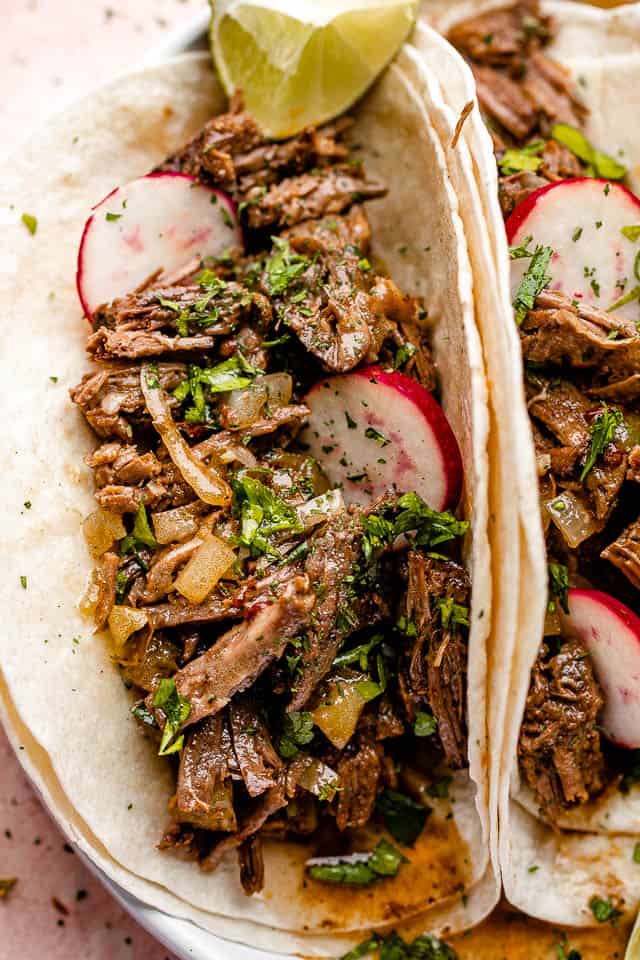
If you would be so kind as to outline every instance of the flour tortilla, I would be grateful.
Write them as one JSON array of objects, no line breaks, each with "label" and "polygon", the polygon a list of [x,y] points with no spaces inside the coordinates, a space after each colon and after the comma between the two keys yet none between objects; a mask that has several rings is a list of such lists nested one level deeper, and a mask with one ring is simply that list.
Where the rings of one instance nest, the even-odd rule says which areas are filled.
[{"label": "flour tortilla", "polygon": [[[173,786],[168,763],[158,758],[129,715],[130,699],[110,661],[104,638],[93,636],[76,608],[92,567],[81,533],[81,519],[93,509],[92,478],[82,461],[95,442],[66,394],[87,368],[84,324],[73,284],[77,243],[90,207],[116,185],[144,173],[185,141],[209,117],[225,107],[207,55],[193,54],[120,80],[60,115],[3,168],[0,186],[4,228],[0,242],[0,302],[5,326],[0,348],[6,378],[0,450],[9,482],[4,499],[6,518],[2,549],[5,628],[0,637],[0,699],[10,732],[25,748],[19,754],[56,817],[81,849],[110,877],[145,902],[243,942],[316,956],[342,952],[351,940],[339,935],[420,914],[429,906],[422,929],[446,931],[468,927],[487,914],[499,896],[488,850],[496,828],[489,823],[486,724],[486,640],[491,621],[491,571],[487,532],[487,393],[480,343],[474,324],[472,279],[461,221],[437,136],[427,122],[424,105],[399,67],[393,65],[357,109],[354,134],[370,171],[390,184],[389,197],[370,206],[375,255],[383,260],[400,287],[424,296],[434,328],[434,351],[442,379],[442,403],[460,444],[465,468],[464,508],[473,525],[466,552],[473,583],[468,692],[470,772],[456,775],[452,788],[454,804],[442,803],[430,818],[426,833],[438,858],[423,845],[420,866],[402,868],[417,882],[388,881],[369,891],[350,891],[348,896],[303,895],[300,847],[273,843],[266,852],[266,889],[250,899],[241,892],[235,857],[210,876],[154,848],[167,817],[166,804]],[[32,237],[19,220],[24,211],[38,218],[37,234]]]},{"label": "flour tortilla", "polygon": [[[496,650],[495,658],[512,669],[503,669],[502,688],[494,694],[507,708],[499,792],[500,854],[505,893],[511,902],[535,917],[558,923],[588,925],[596,922],[587,903],[592,895],[621,897],[629,910],[640,904],[640,874],[631,856],[640,831],[640,788],[623,795],[614,787],[593,803],[565,815],[557,822],[566,832],[555,832],[542,822],[532,793],[520,783],[516,749],[531,670],[540,645],[546,602],[546,556],[539,516],[533,445],[522,390],[522,361],[510,300],[508,248],[498,201],[496,167],[491,141],[479,120],[472,73],[459,55],[435,30],[446,32],[452,24],[473,13],[504,4],[424,2],[421,12],[423,18],[412,39],[421,57],[439,79],[446,102],[456,117],[469,99],[475,107],[462,128],[460,151],[473,157],[474,177],[459,180],[463,217],[477,191],[481,193],[498,276],[496,290],[502,309],[477,320],[483,337],[488,372],[508,454],[507,462],[496,465],[497,474],[511,476],[513,493],[507,495],[499,509],[502,514],[514,511],[514,493],[520,508],[521,548],[518,628],[510,633],[505,621],[498,621],[492,645]],[[640,186],[640,136],[629,91],[637,89],[640,73],[640,3],[612,11],[596,10],[572,3],[549,2],[542,7],[554,16],[558,30],[549,53],[570,68],[591,111],[586,131],[588,137],[608,151],[622,149],[624,162],[629,165],[632,189]],[[500,326],[508,330],[509,354],[502,357],[512,376],[498,385],[491,372],[490,357],[502,349],[497,333]],[[477,284],[484,281],[476,266],[469,223],[465,222]],[[511,578],[511,559],[501,558],[502,576]],[[452,172],[461,158],[447,158]]]}]

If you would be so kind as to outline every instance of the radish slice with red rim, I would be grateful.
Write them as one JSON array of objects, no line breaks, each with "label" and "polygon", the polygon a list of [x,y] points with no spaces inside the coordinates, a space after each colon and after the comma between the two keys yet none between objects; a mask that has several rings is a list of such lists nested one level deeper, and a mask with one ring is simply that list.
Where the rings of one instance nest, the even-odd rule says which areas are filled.
[{"label": "radish slice with red rim", "polygon": [[320,462],[332,483],[342,486],[346,502],[364,504],[389,490],[400,493],[415,492],[432,508],[439,511],[454,507],[460,496],[463,474],[462,461],[456,439],[439,404],[423,386],[405,374],[375,366],[324,379],[315,385],[305,399],[312,413],[301,438]]},{"label": "radish slice with red rim", "polygon": [[597,590],[571,589],[568,593],[569,614],[560,613],[564,633],[578,638],[590,653],[596,678],[603,692],[605,702],[601,725],[607,736],[620,746],[631,749],[640,749],[640,618],[627,606],[608,594]]},{"label": "radish slice with red rim", "polygon": [[[529,237],[528,249],[533,251],[537,245],[549,246],[553,252],[546,272],[552,278],[548,289],[561,291],[578,302],[607,311],[640,285],[640,228],[640,206],[640,200],[621,184],[589,178],[564,180],[541,187],[515,208],[506,222],[507,237],[512,248],[522,246]],[[511,260],[512,294],[514,299],[530,260],[524,257]],[[640,290],[629,302],[619,304],[615,311],[616,317],[635,320],[640,316],[638,301]]]},{"label": "radish slice with red rim", "polygon": [[77,289],[85,313],[89,319],[96,307],[133,291],[159,269],[167,277],[197,258],[219,257],[229,248],[244,246],[234,203],[226,194],[202,184],[187,175],[171,172],[149,174],[117,188],[96,205],[84,228],[78,253],[77,274]]}]

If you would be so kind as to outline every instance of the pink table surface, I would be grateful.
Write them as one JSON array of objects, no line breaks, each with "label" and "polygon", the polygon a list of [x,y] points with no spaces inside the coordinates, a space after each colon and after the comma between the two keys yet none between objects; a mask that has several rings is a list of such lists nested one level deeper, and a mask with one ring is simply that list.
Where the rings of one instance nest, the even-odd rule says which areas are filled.
[{"label": "pink table surface", "polygon": [[[130,919],[72,852],[33,793],[0,728],[0,878],[15,876],[19,881],[7,897],[0,899],[0,960],[170,960],[166,950]],[[0,61],[2,65],[3,95],[0,99],[0,152],[11,152],[30,131],[45,121],[52,113],[130,67],[134,68],[147,51],[164,40],[171,29],[181,26],[207,5],[203,0],[0,0]]]}]

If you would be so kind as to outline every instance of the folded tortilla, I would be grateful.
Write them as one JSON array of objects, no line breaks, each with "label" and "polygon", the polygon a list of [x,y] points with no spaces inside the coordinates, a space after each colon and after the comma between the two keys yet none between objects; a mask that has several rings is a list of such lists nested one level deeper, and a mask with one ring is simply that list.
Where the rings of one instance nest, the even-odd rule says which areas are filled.
[{"label": "folded tortilla", "polygon": [[[588,902],[594,894],[621,900],[628,911],[635,911],[640,903],[640,872],[632,856],[640,831],[640,787],[623,794],[613,785],[597,800],[566,813],[556,821],[560,832],[542,821],[534,797],[519,779],[517,745],[531,673],[543,634],[547,589],[546,551],[539,517],[538,488],[533,442],[524,397],[521,352],[511,304],[509,251],[498,200],[497,170],[491,141],[480,116],[472,73],[458,53],[441,37],[461,19],[505,2],[428,2],[421,7],[422,18],[412,38],[416,58],[430,67],[438,82],[450,113],[449,125],[453,129],[467,102],[474,106],[463,125],[457,148],[448,152],[448,165],[458,193],[477,286],[489,283],[490,272],[479,272],[474,248],[478,241],[473,211],[480,205],[485,211],[485,237],[493,248],[495,278],[490,311],[479,301],[478,321],[506,459],[492,466],[498,485],[509,476],[509,485],[501,487],[496,508],[503,516],[517,514],[520,531],[519,587],[514,581],[512,559],[493,541],[502,572],[495,576],[519,597],[517,620],[500,619],[496,603],[496,627],[490,646],[490,661],[503,663],[501,689],[494,692],[505,719],[499,780],[500,860],[505,893],[511,902],[529,914],[551,922],[585,926],[596,923]],[[640,3],[607,12],[560,0],[543,3],[543,12],[553,14],[557,30],[548,52],[580,78],[580,91],[590,111],[585,132],[590,141],[623,149],[632,190],[640,187],[640,136],[631,95],[640,80]],[[438,126],[439,136],[446,142],[446,128]]]},{"label": "folded tortilla", "polygon": [[[491,569],[488,535],[488,402],[483,357],[474,317],[474,289],[462,223],[440,143],[423,100],[402,66],[394,63],[355,111],[354,134],[370,172],[388,183],[389,195],[369,208],[375,254],[405,291],[423,297],[434,329],[433,348],[441,378],[443,407],[458,440],[465,468],[463,512],[472,522],[465,555],[472,582],[468,677],[469,770],[456,774],[451,787],[452,802],[438,800],[422,839],[398,877],[366,890],[327,888],[326,895],[310,897],[304,889],[304,847],[272,841],[265,849],[267,886],[250,899],[241,892],[235,861],[208,875],[155,849],[172,786],[168,762],[155,756],[129,713],[132,702],[110,661],[107,643],[81,619],[76,605],[86,587],[92,564],[81,533],[81,521],[93,508],[91,474],[82,464],[94,441],[66,392],[86,371],[85,326],[74,285],[76,248],[90,207],[114,187],[146,172],[174,151],[210,117],[224,108],[224,98],[207,55],[191,54],[123,78],[63,113],[2,167],[1,188],[5,218],[0,257],[0,300],[5,326],[0,348],[6,377],[0,445],[4,462],[6,526],[2,544],[5,627],[0,637],[0,705],[22,761],[58,821],[90,859],[125,890],[146,903],[242,942],[317,956],[346,951],[359,931],[412,918],[412,927],[446,933],[473,925],[491,910],[498,898],[496,807],[490,810],[487,729],[487,639],[492,620]],[[37,233],[32,237],[20,221],[23,212],[37,217]]]}]

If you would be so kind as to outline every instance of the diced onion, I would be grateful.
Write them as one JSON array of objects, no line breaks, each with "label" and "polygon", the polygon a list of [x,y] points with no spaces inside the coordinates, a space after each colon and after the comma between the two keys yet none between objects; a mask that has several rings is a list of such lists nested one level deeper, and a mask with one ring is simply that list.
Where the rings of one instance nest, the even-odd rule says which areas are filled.
[{"label": "diced onion", "polygon": [[196,550],[178,576],[174,585],[176,590],[193,603],[201,603],[236,560],[236,554],[225,542],[214,536],[208,536]]},{"label": "diced onion", "polygon": [[368,679],[365,674],[344,668],[329,677],[323,686],[319,704],[311,712],[314,722],[337,749],[343,749],[354,734],[357,724],[366,702],[358,690],[358,685]]},{"label": "diced onion", "polygon": [[292,379],[289,374],[281,373],[276,373],[257,378],[249,387],[229,392],[225,400],[224,422],[227,429],[238,430],[246,428],[259,419],[267,405],[273,408],[284,406],[288,404],[292,395]]},{"label": "diced onion", "polygon": [[602,525],[588,508],[583,498],[570,491],[564,491],[563,493],[549,500],[545,501],[544,506],[552,520],[563,536],[569,547],[575,548],[592,535],[600,530]]},{"label": "diced onion", "polygon": [[112,609],[108,619],[108,623],[112,638],[117,649],[121,650],[129,637],[135,632],[146,626],[148,622],[147,615],[144,610],[126,606],[115,605]]},{"label": "diced onion", "polygon": [[[158,384],[157,377],[148,364],[142,364],[140,378],[141,388],[147,409],[166,447],[170,457],[184,479],[192,488],[201,500],[215,506],[226,506],[232,501],[232,490],[221,475],[212,467],[204,464],[186,443],[172,417],[167,394]],[[151,387],[150,382],[156,384]]]},{"label": "diced onion", "polygon": [[336,787],[338,783],[338,775],[333,769],[317,758],[309,756],[295,761],[292,765],[295,769],[295,781],[300,787],[317,796],[326,791],[328,787]]},{"label": "diced onion", "polygon": [[156,540],[161,544],[165,544],[182,541],[194,535],[197,531],[201,522],[203,507],[201,502],[197,501],[166,511],[152,514],[153,527]]},{"label": "diced onion", "polygon": [[327,520],[332,516],[344,510],[345,506],[342,492],[338,489],[333,489],[300,505],[296,508],[299,520],[307,530]]},{"label": "diced onion", "polygon": [[93,618],[100,596],[100,589],[95,575],[95,571],[93,571],[85,592],[78,605],[81,615],[88,618]]},{"label": "diced onion", "polygon": [[98,508],[86,517],[83,523],[83,530],[86,542],[93,557],[100,557],[112,546],[114,542],[126,536],[126,531],[121,516],[112,513],[101,508]]}]

